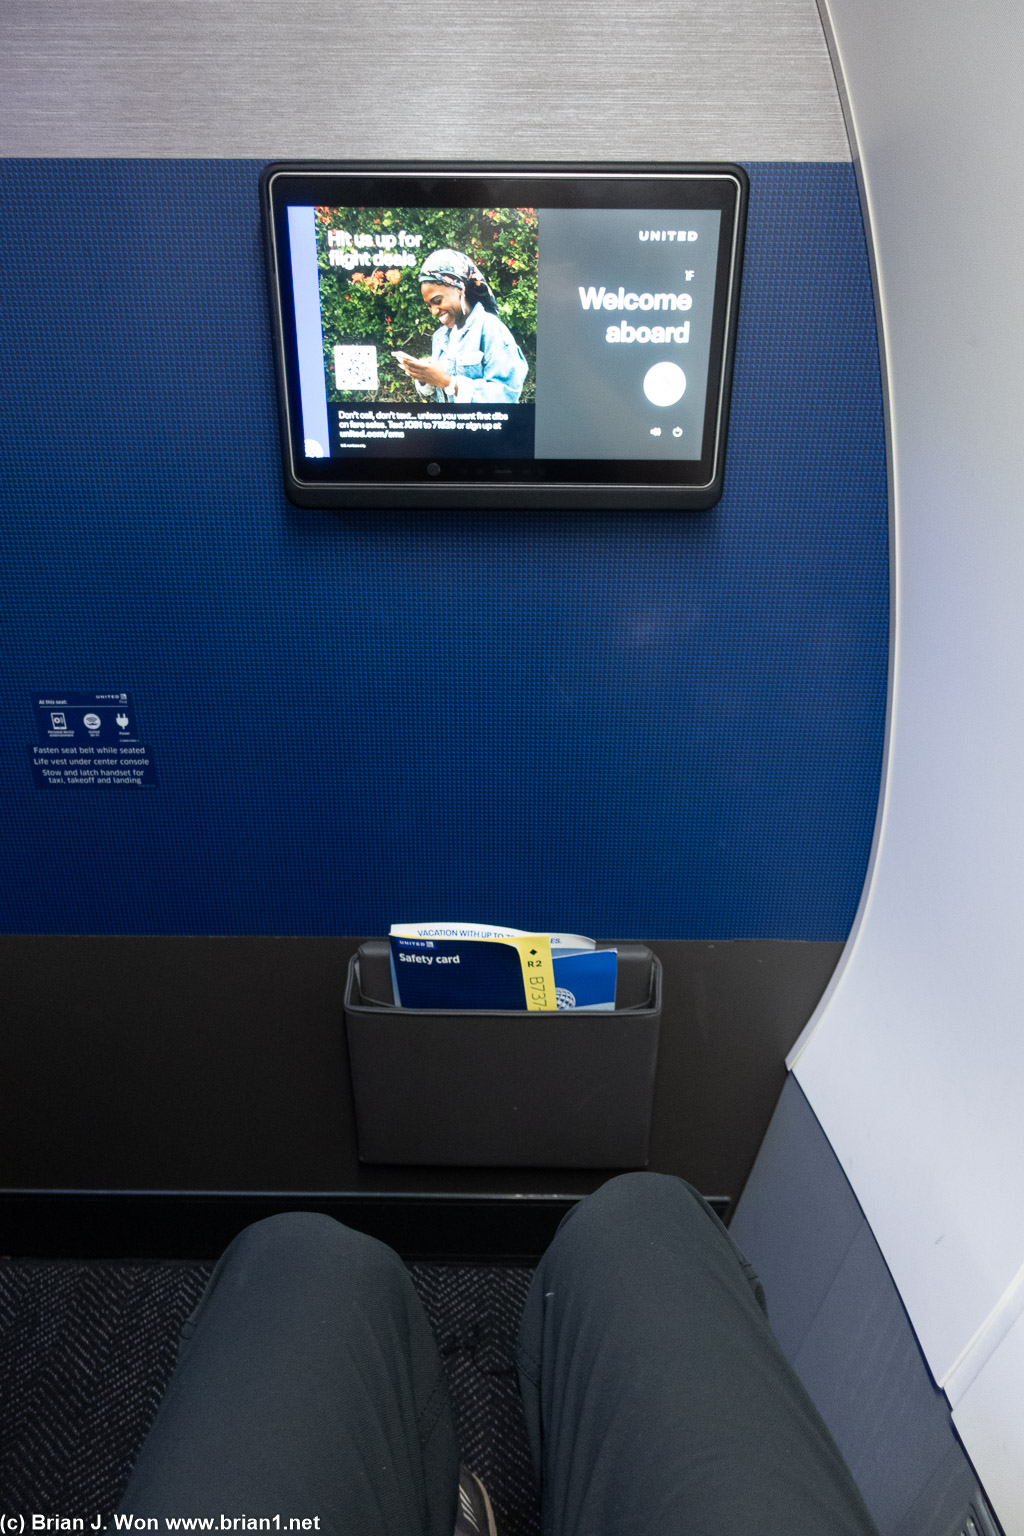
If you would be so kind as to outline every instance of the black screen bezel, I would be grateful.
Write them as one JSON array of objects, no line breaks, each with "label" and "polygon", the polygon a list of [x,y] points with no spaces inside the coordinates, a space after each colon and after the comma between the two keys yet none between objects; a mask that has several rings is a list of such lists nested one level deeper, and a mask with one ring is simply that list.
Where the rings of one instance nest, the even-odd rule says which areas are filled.
[{"label": "black screen bezel", "polygon": [[[286,492],[297,506],[378,507],[482,506],[513,503],[524,506],[708,507],[720,499],[748,186],[745,171],[733,164],[606,166],[583,170],[579,166],[470,164],[442,168],[434,164],[281,162],[268,166],[260,177],[277,359]],[[296,336],[287,223],[281,212],[290,202],[318,206],[475,207],[495,206],[718,209],[722,212],[701,458],[692,460],[578,460],[376,457],[307,459],[303,451]]]}]

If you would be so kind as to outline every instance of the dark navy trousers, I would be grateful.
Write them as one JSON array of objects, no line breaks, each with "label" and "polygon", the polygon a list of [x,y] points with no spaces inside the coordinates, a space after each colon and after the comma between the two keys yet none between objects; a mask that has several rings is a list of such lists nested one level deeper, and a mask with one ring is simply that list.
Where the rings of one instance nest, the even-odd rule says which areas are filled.
[{"label": "dark navy trousers", "polygon": [[[519,1333],[517,1363],[545,1536],[868,1536],[876,1530],[839,1452],[771,1333],[759,1283],[717,1218],[688,1185],[667,1175],[636,1173],[614,1178],[568,1213],[532,1280]],[[240,1234],[221,1259],[182,1339],[179,1361],[119,1509],[137,1517],[213,1518],[215,1530],[258,1530],[258,1525],[223,1525],[220,1519],[309,1519],[308,1529],[354,1536],[453,1536],[460,1456],[442,1362],[406,1267],[388,1247],[320,1215],[294,1214],[261,1221]]]}]

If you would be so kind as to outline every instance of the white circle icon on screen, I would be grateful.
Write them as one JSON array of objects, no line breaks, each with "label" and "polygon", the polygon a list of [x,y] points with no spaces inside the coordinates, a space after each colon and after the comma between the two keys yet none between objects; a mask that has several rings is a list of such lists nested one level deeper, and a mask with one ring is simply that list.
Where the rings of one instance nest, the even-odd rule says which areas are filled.
[{"label": "white circle icon on screen", "polygon": [[682,369],[674,362],[664,361],[653,365],[645,375],[643,382],[644,393],[651,403],[660,407],[667,407],[677,403],[686,390],[686,378]]},{"label": "white circle icon on screen", "polygon": [[304,442],[304,449],[306,458],[320,458],[324,457],[324,453],[322,445],[316,440],[311,438],[306,438]]}]

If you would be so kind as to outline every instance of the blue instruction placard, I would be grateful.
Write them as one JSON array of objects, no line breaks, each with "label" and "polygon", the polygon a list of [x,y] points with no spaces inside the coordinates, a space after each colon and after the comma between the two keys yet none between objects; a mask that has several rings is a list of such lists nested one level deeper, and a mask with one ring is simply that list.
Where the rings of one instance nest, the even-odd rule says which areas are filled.
[{"label": "blue instruction placard", "polygon": [[157,787],[153,750],[139,742],[135,712],[130,696],[124,691],[53,691],[35,693],[32,698],[40,740],[29,748],[32,773],[36,787]]}]

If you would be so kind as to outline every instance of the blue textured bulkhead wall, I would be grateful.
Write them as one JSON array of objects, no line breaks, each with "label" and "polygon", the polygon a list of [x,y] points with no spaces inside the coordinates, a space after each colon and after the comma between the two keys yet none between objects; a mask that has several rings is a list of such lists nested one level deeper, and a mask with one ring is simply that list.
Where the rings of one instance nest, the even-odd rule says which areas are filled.
[{"label": "blue textured bulkhead wall", "polygon": [[[672,516],[340,514],[296,511],[283,496],[255,160],[13,159],[0,162],[0,390],[4,428],[2,497],[4,547],[2,928],[9,932],[371,934],[397,919],[449,916],[651,939],[845,938],[857,906],[872,838],[884,735],[889,606],[884,428],[872,291],[855,176],[849,163],[754,163],[724,496],[713,511]],[[126,689],[156,766],[156,788],[35,787],[30,766],[35,691]]]}]

